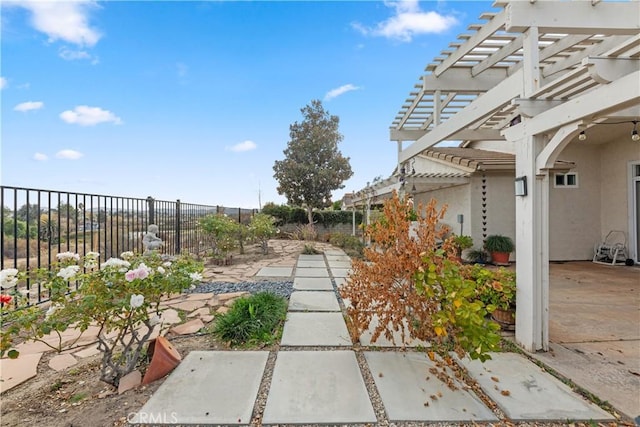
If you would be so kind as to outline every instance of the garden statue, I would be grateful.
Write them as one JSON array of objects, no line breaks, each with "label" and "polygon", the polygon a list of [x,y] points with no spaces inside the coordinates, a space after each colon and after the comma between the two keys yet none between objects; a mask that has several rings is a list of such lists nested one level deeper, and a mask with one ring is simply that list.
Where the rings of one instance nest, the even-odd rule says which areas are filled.
[{"label": "garden statue", "polygon": [[158,232],[158,226],[154,224],[150,224],[148,227],[148,231],[145,234],[142,241],[144,249],[144,254],[146,255],[151,253],[159,248],[163,245],[163,241],[156,235]]}]

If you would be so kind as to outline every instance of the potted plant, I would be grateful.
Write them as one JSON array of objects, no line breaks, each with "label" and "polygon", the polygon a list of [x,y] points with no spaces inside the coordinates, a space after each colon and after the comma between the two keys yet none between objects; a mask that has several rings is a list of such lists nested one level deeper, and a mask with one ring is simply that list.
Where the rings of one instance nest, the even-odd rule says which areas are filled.
[{"label": "potted plant", "polygon": [[462,251],[469,248],[473,247],[473,240],[471,236],[463,235],[452,235],[453,244],[456,250],[456,255],[459,261],[462,261]]},{"label": "potted plant", "polygon": [[516,277],[514,272],[500,267],[496,270],[489,270],[477,264],[467,270],[466,275],[476,283],[476,295],[478,300],[482,301],[494,320],[504,326],[515,325],[516,291]]},{"label": "potted plant", "polygon": [[489,235],[484,242],[484,246],[487,252],[489,252],[493,263],[497,265],[509,265],[509,255],[515,249],[515,245],[513,241],[510,237],[501,235]]},{"label": "potted plant", "polygon": [[466,259],[472,263],[485,264],[489,258],[489,254],[483,249],[473,249],[467,252]]}]

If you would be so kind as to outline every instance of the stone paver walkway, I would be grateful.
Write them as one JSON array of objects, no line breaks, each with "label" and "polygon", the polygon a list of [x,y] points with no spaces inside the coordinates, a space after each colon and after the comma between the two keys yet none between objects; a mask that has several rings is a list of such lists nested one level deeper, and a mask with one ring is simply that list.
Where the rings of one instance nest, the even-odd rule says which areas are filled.
[{"label": "stone paver walkway", "polygon": [[[421,352],[408,351],[404,348],[428,343],[409,342],[401,349],[386,340],[371,343],[366,331],[359,341],[364,348],[360,364],[341,311],[336,311],[336,293],[350,270],[349,258],[340,250],[325,249],[324,255],[299,255],[293,273],[295,291],[292,295],[279,351],[276,355],[268,387],[268,394],[261,420],[263,424],[369,424],[379,422],[372,398],[378,394],[389,422],[496,422],[498,418],[475,392],[465,386],[453,391],[428,372],[433,363]],[[524,357],[516,354],[494,354],[494,360],[484,365],[466,360],[460,362],[480,384],[485,394],[511,419],[528,421],[543,420],[613,420],[612,416],[584,399]],[[241,375],[242,365],[199,364],[201,376],[217,379],[209,382],[199,382],[200,388],[192,394],[201,398],[203,407],[210,408],[208,420],[198,419],[201,424],[248,424],[245,414],[234,420],[222,416],[224,405],[212,406],[210,397],[226,392],[245,400],[238,404],[244,408],[253,407],[258,393],[254,382],[246,385],[238,381],[219,381],[222,368],[230,372],[225,378],[234,378],[233,371]],[[159,408],[178,412],[189,411],[193,403],[183,407],[171,396],[181,391],[165,392],[165,387],[172,387],[171,377],[179,375],[176,370],[141,411],[141,415]],[[373,380],[373,384],[364,381],[367,372]],[[392,347],[387,351],[375,351],[380,347]],[[193,411],[203,411],[197,405]]]}]

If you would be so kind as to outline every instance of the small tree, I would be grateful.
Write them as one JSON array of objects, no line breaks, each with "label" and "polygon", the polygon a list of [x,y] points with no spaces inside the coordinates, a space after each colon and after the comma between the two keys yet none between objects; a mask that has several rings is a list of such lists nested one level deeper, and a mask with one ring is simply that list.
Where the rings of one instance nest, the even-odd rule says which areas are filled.
[{"label": "small tree", "polygon": [[313,100],[310,104],[301,109],[304,119],[301,123],[296,122],[290,126],[290,139],[284,152],[285,159],[276,161],[274,167],[274,177],[279,183],[277,190],[279,194],[286,196],[290,205],[302,205],[306,206],[309,223],[313,223],[312,213],[314,208],[322,208],[331,205],[331,191],[344,188],[343,182],[353,175],[349,162],[349,158],[343,156],[338,149],[338,145],[343,138],[339,131],[339,117],[328,114],[324,109],[320,100]]},{"label": "small tree", "polygon": [[264,255],[268,254],[268,240],[276,234],[277,230],[275,226],[276,219],[273,216],[262,213],[258,213],[252,217],[249,227],[251,235],[259,240],[261,244],[261,248]]},{"label": "small tree", "polygon": [[234,249],[237,241],[237,237],[240,224],[223,214],[215,214],[211,215],[208,215],[200,220],[200,224],[203,230],[212,240],[213,243],[214,257],[223,259],[227,257],[228,252]]},{"label": "small tree", "polygon": [[405,331],[412,337],[430,342],[429,356],[433,361],[437,353],[449,366],[452,362],[450,351],[454,351],[460,356],[467,354],[473,359],[485,360],[489,357],[488,352],[496,350],[500,339],[497,333],[498,325],[485,319],[488,312],[483,303],[478,300],[475,281],[466,278],[455,258],[456,251],[452,239],[443,240],[449,231],[447,227],[439,224],[447,208],[437,209],[435,199],[425,207],[419,206],[417,228],[410,234],[410,222],[411,206],[394,194],[393,198],[385,202],[383,216],[376,222],[365,229],[372,242],[371,247],[364,249],[365,260],[353,260],[353,269],[346,284],[341,290],[342,297],[350,301],[348,312],[355,334],[359,337],[369,326],[376,315],[378,320],[372,336],[373,343],[381,335],[392,341],[394,330],[401,333],[402,344],[406,343]]}]

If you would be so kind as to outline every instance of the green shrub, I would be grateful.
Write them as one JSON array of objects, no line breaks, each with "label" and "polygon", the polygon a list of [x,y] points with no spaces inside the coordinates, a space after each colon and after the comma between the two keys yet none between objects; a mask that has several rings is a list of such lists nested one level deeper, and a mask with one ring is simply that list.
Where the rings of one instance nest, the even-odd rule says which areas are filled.
[{"label": "green shrub", "polygon": [[[306,210],[300,207],[292,207],[284,205],[276,205],[272,203],[268,203],[262,209],[262,213],[270,215],[277,219],[277,225],[288,224],[308,224],[308,219]],[[329,226],[340,224],[351,224],[353,221],[353,211],[329,210],[317,210],[313,212],[313,219],[314,223]],[[356,225],[362,224],[363,212],[357,211],[355,214]]]},{"label": "green shrub", "polygon": [[278,332],[286,317],[287,305],[287,300],[269,292],[261,292],[254,295],[237,299],[227,313],[218,317],[214,329],[215,336],[234,345],[252,345],[271,344],[277,338]]}]

